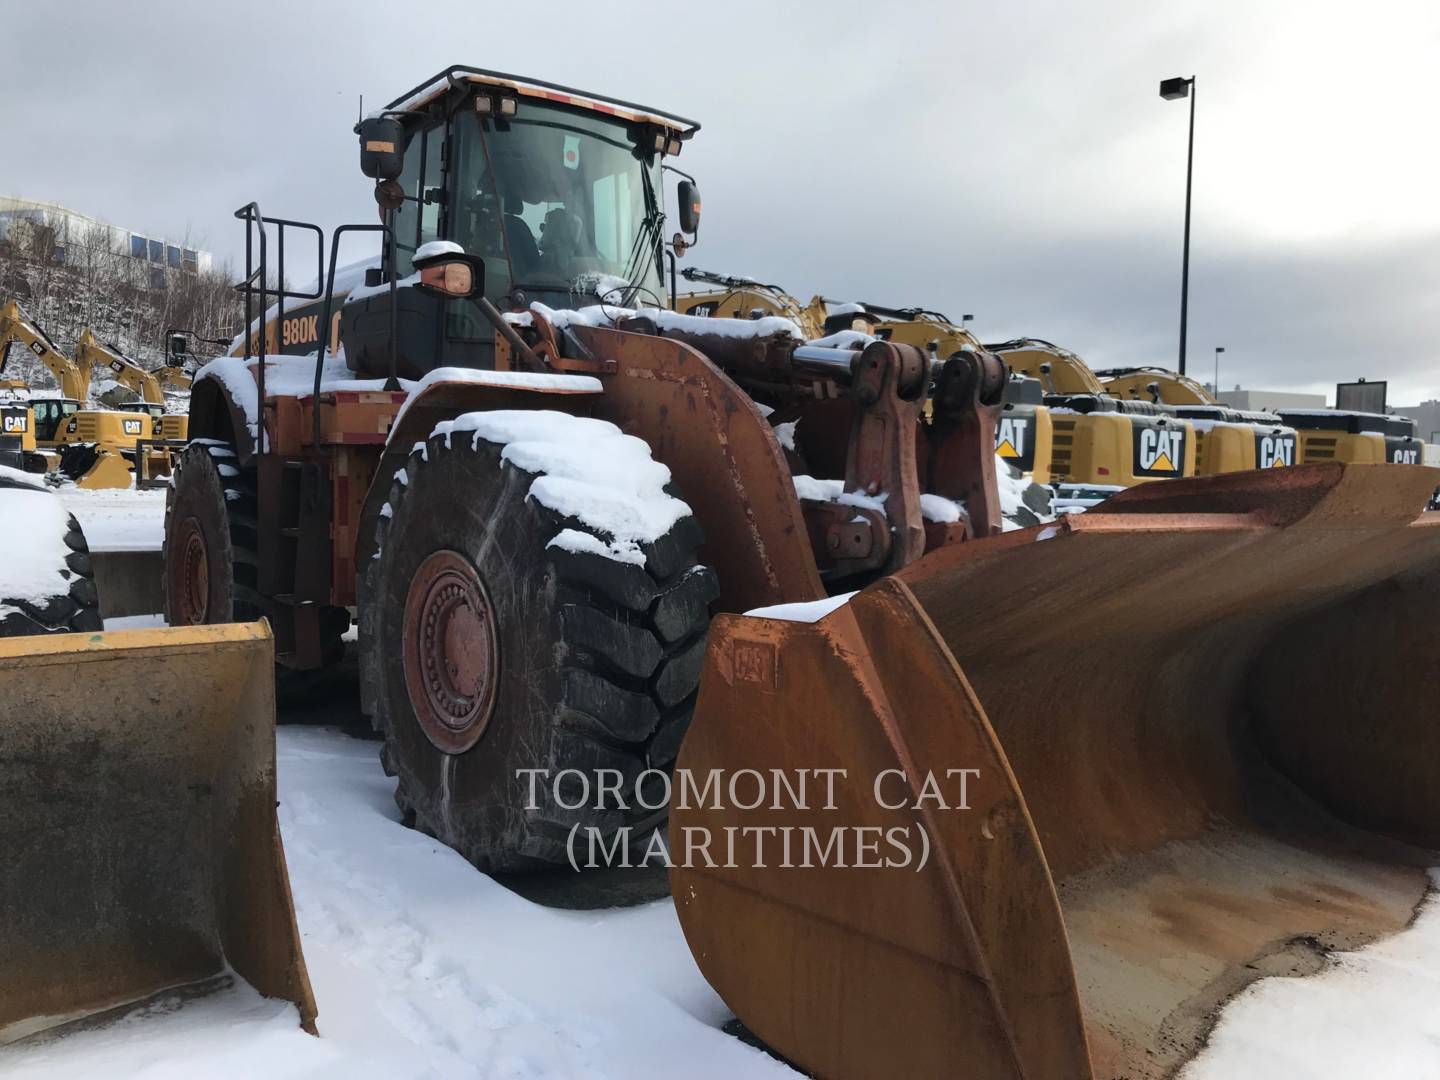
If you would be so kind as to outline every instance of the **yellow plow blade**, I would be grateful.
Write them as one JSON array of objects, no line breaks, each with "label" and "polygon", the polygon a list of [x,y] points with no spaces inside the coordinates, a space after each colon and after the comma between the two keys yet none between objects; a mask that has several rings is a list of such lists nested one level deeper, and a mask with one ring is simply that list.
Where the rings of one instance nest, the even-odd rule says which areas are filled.
[{"label": "yellow plow blade", "polygon": [[[813,623],[728,615],[715,621],[695,719],[681,754],[669,835],[677,911],[700,968],[741,1020],[782,1055],[826,1078],[930,1076],[1155,1078],[1168,1076],[1200,1048],[1222,1002],[1259,976],[1317,971],[1327,949],[1352,947],[1404,928],[1424,893],[1440,840],[1440,661],[1430,624],[1440,583],[1440,515],[1419,513],[1438,480],[1434,470],[1395,466],[1310,467],[1151,484],[1062,523],[939,550]],[[712,799],[693,795],[711,769],[771,778],[757,809],[752,778]],[[843,768],[828,806],[813,780],[806,807],[793,797],[797,774]],[[843,866],[798,832],[841,844]],[[710,837],[712,861],[697,854],[697,837]]]},{"label": "yellow plow blade", "polygon": [[0,639],[0,802],[0,1043],[233,971],[264,995],[294,1001],[305,1029],[314,1032],[315,1008],[296,927],[276,814],[272,638],[265,623]]}]

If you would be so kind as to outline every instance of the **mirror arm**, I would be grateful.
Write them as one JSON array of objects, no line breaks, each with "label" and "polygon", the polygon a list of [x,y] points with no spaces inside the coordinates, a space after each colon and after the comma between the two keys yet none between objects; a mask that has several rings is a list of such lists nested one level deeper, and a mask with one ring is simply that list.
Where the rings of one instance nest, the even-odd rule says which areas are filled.
[{"label": "mirror arm", "polygon": [[518,354],[523,357],[532,370],[542,372],[547,370],[547,366],[540,357],[521,337],[489,299],[482,295],[475,298],[475,303],[497,331]]}]

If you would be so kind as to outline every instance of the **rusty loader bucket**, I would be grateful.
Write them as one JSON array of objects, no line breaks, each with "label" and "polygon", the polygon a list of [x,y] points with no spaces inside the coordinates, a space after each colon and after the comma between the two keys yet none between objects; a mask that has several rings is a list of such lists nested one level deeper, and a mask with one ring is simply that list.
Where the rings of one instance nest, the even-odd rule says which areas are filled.
[{"label": "rusty loader bucket", "polygon": [[670,829],[673,890],[685,933],[703,972],[745,1024],[777,1051],[820,1077],[965,1076],[1059,1078],[1168,1077],[1199,1049],[1224,1001],[1257,977],[1314,972],[1326,953],[1403,929],[1423,895],[1440,836],[1440,662],[1432,628],[1440,582],[1440,514],[1419,515],[1437,481],[1433,470],[1394,466],[1311,466],[1145,486],[1062,523],[940,549],[813,622],[739,616],[716,618],[693,726],[682,751]]},{"label": "rusty loader bucket", "polygon": [[299,941],[276,817],[273,646],[267,625],[258,623],[0,639],[0,868],[0,1043],[143,1000],[159,991],[210,982],[232,970],[266,996],[289,999],[298,1006],[302,1025],[313,1032],[315,1009]]}]

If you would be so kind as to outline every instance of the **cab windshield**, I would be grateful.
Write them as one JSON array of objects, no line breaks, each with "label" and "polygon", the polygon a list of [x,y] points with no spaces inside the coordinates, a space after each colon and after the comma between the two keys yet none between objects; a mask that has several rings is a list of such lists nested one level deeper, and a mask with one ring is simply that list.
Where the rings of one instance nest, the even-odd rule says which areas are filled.
[{"label": "cab windshield", "polygon": [[[542,292],[588,293],[610,302],[661,304],[659,166],[655,156],[640,153],[621,124],[525,100],[514,120],[498,121],[467,112],[456,118],[459,196],[452,228],[455,240],[494,267],[509,266],[509,287]],[[499,279],[492,270],[486,292],[496,292]]]}]

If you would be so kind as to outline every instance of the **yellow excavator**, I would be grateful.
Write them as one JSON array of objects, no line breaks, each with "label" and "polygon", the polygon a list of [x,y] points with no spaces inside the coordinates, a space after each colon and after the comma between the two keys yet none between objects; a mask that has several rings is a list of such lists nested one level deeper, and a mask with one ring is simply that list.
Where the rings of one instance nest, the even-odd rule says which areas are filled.
[{"label": "yellow excavator", "polygon": [[88,439],[113,450],[123,448],[124,457],[133,466],[135,485],[141,489],[161,486],[171,473],[172,455],[183,447],[188,437],[188,414],[167,412],[163,385],[182,386],[188,390],[189,378],[183,371],[170,367],[149,371],[125,355],[118,347],[103,342],[87,327],[76,342],[75,355],[77,364],[91,371],[107,370],[116,382],[139,395],[141,400],[118,405],[117,413],[144,415],[151,427],[145,436],[124,440],[134,421],[123,419],[119,423],[120,441],[113,436],[114,423],[96,439]]},{"label": "yellow excavator", "polygon": [[[18,723],[0,726],[8,850],[0,907],[0,1025],[82,1012],[118,995],[97,977],[185,952],[191,975],[233,970],[308,1014],[274,824],[270,680],[321,670],[343,656],[354,611],[363,709],[375,722],[403,817],[479,866],[520,870],[565,862],[573,832],[611,845],[633,821],[643,841],[665,809],[676,914],[699,969],[749,1032],[805,1072],[838,1080],[939,1076],[1160,1080],[1199,1051],[1225,1002],[1261,976],[1323,967],[1325,954],[1403,931],[1427,896],[1440,838],[1440,659],[1423,633],[1440,571],[1440,517],[1422,514],[1435,470],[1326,464],[1136,484],[1083,516],[1002,533],[992,446],[1009,372],[993,351],[957,352],[936,366],[912,345],[872,339],[858,349],[813,344],[783,326],[601,305],[584,275],[623,277],[634,294],[664,290],[664,168],[700,127],[665,111],[503,73],[455,66],[357,124],[360,171],[373,181],[389,240],[379,288],[325,295],[289,317],[340,330],[345,371],[303,340],[278,357],[262,350],[288,275],[256,244],[244,278],[257,349],[217,361],[192,388],[192,436],[167,497],[164,581],[171,637],[45,641],[0,668]],[[68,727],[79,655],[146,695],[132,720]],[[767,411],[794,410],[823,469],[800,485]],[[233,655],[224,681],[216,638],[264,631],[273,625],[279,648]],[[442,216],[413,213],[433,183],[424,148],[446,145]],[[698,228],[698,193],[688,179],[677,193],[682,237]],[[644,192],[644,215],[613,213],[617,191]],[[267,225],[253,202],[238,214],[251,231]],[[156,851],[180,866],[157,874]]]},{"label": "yellow excavator", "polygon": [[1208,475],[1253,469],[1283,468],[1303,461],[1303,442],[1294,427],[1281,416],[1272,413],[1239,410],[1223,405],[1204,385],[1187,376],[1157,366],[1096,371],[1105,392],[1123,400],[1146,401],[1172,407],[1177,415],[1185,419],[1195,432],[1197,475]]},{"label": "yellow excavator", "polygon": [[61,472],[85,490],[131,487],[138,464],[142,480],[151,486],[161,481],[150,479],[169,473],[170,451],[182,436],[187,419],[182,416],[172,447],[156,436],[155,423],[149,412],[86,408],[95,364],[102,362],[139,388],[155,381],[141,368],[101,344],[89,330],[84,331],[74,359],[66,355],[13,297],[0,308],[0,374],[4,374],[13,348],[24,347],[47,367],[60,388],[60,396],[35,395],[23,380],[8,379],[6,389],[14,396],[23,394],[31,414],[29,423],[35,442],[30,468]]}]

